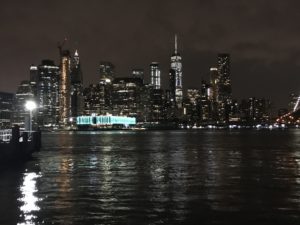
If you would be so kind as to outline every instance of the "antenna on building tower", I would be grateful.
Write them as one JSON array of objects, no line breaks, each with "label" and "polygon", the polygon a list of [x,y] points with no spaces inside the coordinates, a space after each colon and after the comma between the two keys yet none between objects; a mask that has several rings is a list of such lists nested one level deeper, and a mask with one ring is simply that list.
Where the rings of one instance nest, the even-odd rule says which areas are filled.
[{"label": "antenna on building tower", "polygon": [[175,34],[175,54],[177,54],[177,34]]},{"label": "antenna on building tower", "polygon": [[62,49],[67,40],[67,38],[65,38],[62,43],[58,42],[57,47],[58,47],[60,56],[62,56]]}]

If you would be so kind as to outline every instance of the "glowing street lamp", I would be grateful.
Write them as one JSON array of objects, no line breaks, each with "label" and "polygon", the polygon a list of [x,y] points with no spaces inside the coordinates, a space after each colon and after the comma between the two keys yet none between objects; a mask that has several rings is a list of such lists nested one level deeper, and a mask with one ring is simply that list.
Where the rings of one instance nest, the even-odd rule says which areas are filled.
[{"label": "glowing street lamp", "polygon": [[32,129],[32,111],[37,108],[37,104],[33,101],[32,100],[28,100],[25,105],[25,108],[30,112],[29,125],[29,129],[31,135]]}]

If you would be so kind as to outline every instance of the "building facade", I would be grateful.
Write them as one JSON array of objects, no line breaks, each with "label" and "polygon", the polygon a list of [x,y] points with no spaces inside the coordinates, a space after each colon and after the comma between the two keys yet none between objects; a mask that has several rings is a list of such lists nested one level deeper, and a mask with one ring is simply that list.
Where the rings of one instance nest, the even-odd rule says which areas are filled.
[{"label": "building facade", "polygon": [[[32,100],[36,102],[36,101],[32,88],[30,84],[30,81],[26,80],[25,80],[20,83],[20,84],[17,89],[13,105],[13,114],[12,125],[18,125],[22,128],[25,128],[26,121],[29,119],[29,111],[25,109],[25,105],[28,100]],[[37,123],[36,122],[36,112],[37,111],[33,112],[34,117],[33,118],[33,124]]]},{"label": "building facade", "polygon": [[113,109],[112,114],[116,116],[125,116],[136,117],[139,121],[142,115],[141,97],[141,93],[143,84],[143,80],[139,78],[127,77],[123,77],[125,78],[115,78],[112,85],[112,103]]},{"label": "building facade", "polygon": [[5,92],[0,92],[0,129],[6,129],[11,128],[12,123],[13,105],[14,94]]},{"label": "building facade", "polygon": [[99,73],[100,81],[112,82],[115,76],[115,67],[111,62],[105,61],[101,61],[99,65]]},{"label": "building facade", "polygon": [[218,93],[217,97],[218,109],[218,119],[219,123],[224,124],[228,123],[229,119],[230,110],[230,106],[232,103],[232,92],[230,76],[230,55],[228,54],[222,53],[224,54],[218,54],[218,70],[219,74],[218,81]]},{"label": "building facade", "polygon": [[62,128],[65,128],[69,126],[71,121],[70,122],[71,114],[71,75],[70,77],[71,69],[71,58],[70,51],[64,49],[61,53],[60,77],[59,82],[59,123]]},{"label": "building facade", "polygon": [[171,57],[171,62],[170,81],[171,91],[175,93],[171,94],[175,96],[175,103],[177,108],[180,109],[182,108],[183,93],[182,80],[183,76],[182,69],[182,59],[179,53],[178,54],[177,43],[177,35],[175,35],[175,45],[174,52]]},{"label": "building facade", "polygon": [[71,117],[73,118],[74,122],[77,116],[83,115],[84,104],[83,89],[83,78],[80,61],[79,55],[77,49],[72,60],[71,73]]},{"label": "building facade", "polygon": [[[31,85],[35,94],[37,102],[38,107],[37,112],[38,110],[38,115],[37,122],[39,126],[44,127],[52,127],[58,125],[59,101],[59,67],[54,64],[54,61],[50,60],[42,60],[42,62],[37,68],[37,72],[38,76],[36,80],[32,79],[35,76],[31,76]],[[31,75],[34,71],[31,66]]]},{"label": "building facade", "polygon": [[150,83],[153,87],[153,89],[161,89],[161,71],[159,67],[159,63],[155,62],[152,62],[150,65],[150,78],[151,82]]}]

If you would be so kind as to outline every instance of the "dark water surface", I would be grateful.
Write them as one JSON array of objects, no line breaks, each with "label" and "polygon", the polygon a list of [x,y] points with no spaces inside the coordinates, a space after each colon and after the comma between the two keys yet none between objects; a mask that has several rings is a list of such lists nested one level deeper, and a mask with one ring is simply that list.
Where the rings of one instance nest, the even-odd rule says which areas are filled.
[{"label": "dark water surface", "polygon": [[0,171],[0,224],[140,224],[247,224],[251,225],[274,224],[283,225],[300,224],[300,130],[289,130],[285,131],[144,131],[140,132],[123,131],[61,133],[43,133],[43,149],[35,154],[33,159],[20,167]]}]

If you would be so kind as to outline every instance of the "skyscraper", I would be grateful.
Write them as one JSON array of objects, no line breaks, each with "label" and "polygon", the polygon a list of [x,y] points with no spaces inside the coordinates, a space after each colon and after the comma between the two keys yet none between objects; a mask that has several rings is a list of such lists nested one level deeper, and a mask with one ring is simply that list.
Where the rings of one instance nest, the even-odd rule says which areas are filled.
[{"label": "skyscraper", "polygon": [[[175,94],[174,92],[175,98],[175,102],[178,109],[182,108],[183,93],[182,86],[182,59],[179,53],[178,54],[177,35],[175,35],[175,45],[174,52],[171,57],[171,62],[170,83],[176,82],[174,83],[176,84],[171,84],[172,87],[175,86]],[[175,76],[175,80],[172,76],[171,75]],[[172,71],[173,69],[173,73]]]},{"label": "skyscraper", "polygon": [[61,59],[60,72],[59,93],[59,115],[60,117],[59,122],[62,127],[65,128],[69,125],[70,121],[69,121],[71,114],[71,79],[70,75],[71,65],[71,60],[70,51],[66,50],[62,50],[64,51],[61,51]]},{"label": "skyscraper", "polygon": [[113,83],[112,94],[112,103],[113,109],[112,114],[115,115],[123,115],[136,117],[139,121],[142,113],[141,110],[141,91],[143,84],[143,83],[142,79],[138,78],[128,77],[124,77],[122,78],[118,78],[114,79]]},{"label": "skyscraper", "polygon": [[133,69],[132,71],[132,75],[134,78],[138,78],[142,79],[143,83],[144,81],[144,70],[142,69]]},{"label": "skyscraper", "polygon": [[232,91],[231,87],[230,74],[230,54],[226,54],[222,53],[224,54],[218,54],[218,70],[219,74],[218,83],[218,109],[219,119],[221,123],[224,123],[228,122],[229,118],[229,109],[232,102],[232,95],[231,97]]},{"label": "skyscraper", "polygon": [[[30,81],[25,80],[23,81],[22,81],[18,87],[15,97],[13,105],[13,124],[18,125],[24,128],[25,126],[25,119],[28,119],[29,114],[28,110],[25,109],[25,105],[26,101],[31,100],[35,100],[32,88],[30,84]],[[35,118],[35,113],[34,115],[34,120]]]},{"label": "skyscraper", "polygon": [[75,117],[79,116],[83,114],[84,103],[83,94],[83,80],[81,67],[79,55],[77,49],[72,60],[71,73],[71,117]]},{"label": "skyscraper", "polygon": [[[38,75],[36,87],[36,97],[38,106],[38,124],[41,126],[53,126],[57,125],[58,119],[58,112],[59,92],[58,88],[59,76],[59,67],[54,64],[54,61],[50,60],[42,60],[42,63],[37,68]],[[32,65],[30,69],[31,76],[34,68]],[[34,83],[35,82],[31,81],[33,89],[34,91]]]},{"label": "skyscraper", "polygon": [[113,81],[115,74],[115,67],[111,62],[105,61],[101,61],[99,67],[99,72],[100,80],[102,81],[106,81],[108,83]]},{"label": "skyscraper", "polygon": [[221,90],[220,91],[221,93],[219,94],[223,94],[225,96],[231,97],[231,90],[230,71],[230,55],[228,54],[224,54],[218,54],[218,62],[219,80]]},{"label": "skyscraper", "polygon": [[155,62],[152,62],[150,65],[150,74],[151,84],[153,87],[153,89],[161,89],[161,72],[159,68],[159,63]]},{"label": "skyscraper", "polygon": [[13,108],[13,104],[14,94],[10,93],[2,92],[0,92],[0,129],[6,129],[11,127],[12,112]]},{"label": "skyscraper", "polygon": [[210,70],[210,83],[211,89],[210,87],[211,92],[209,98],[209,99],[211,102],[211,107],[212,121],[216,122],[218,119],[218,106],[219,86],[218,88],[219,82],[219,75],[218,68],[214,67],[211,67]]},{"label": "skyscraper", "polygon": [[218,93],[218,86],[219,80],[218,82],[219,77],[218,68],[214,67],[211,67],[210,70],[210,77],[211,93],[212,91],[211,96],[212,99],[211,100],[215,102],[217,101]]},{"label": "skyscraper", "polygon": [[37,86],[39,78],[38,71],[38,67],[34,65],[31,65],[30,68],[30,82],[34,95],[37,96]]}]

